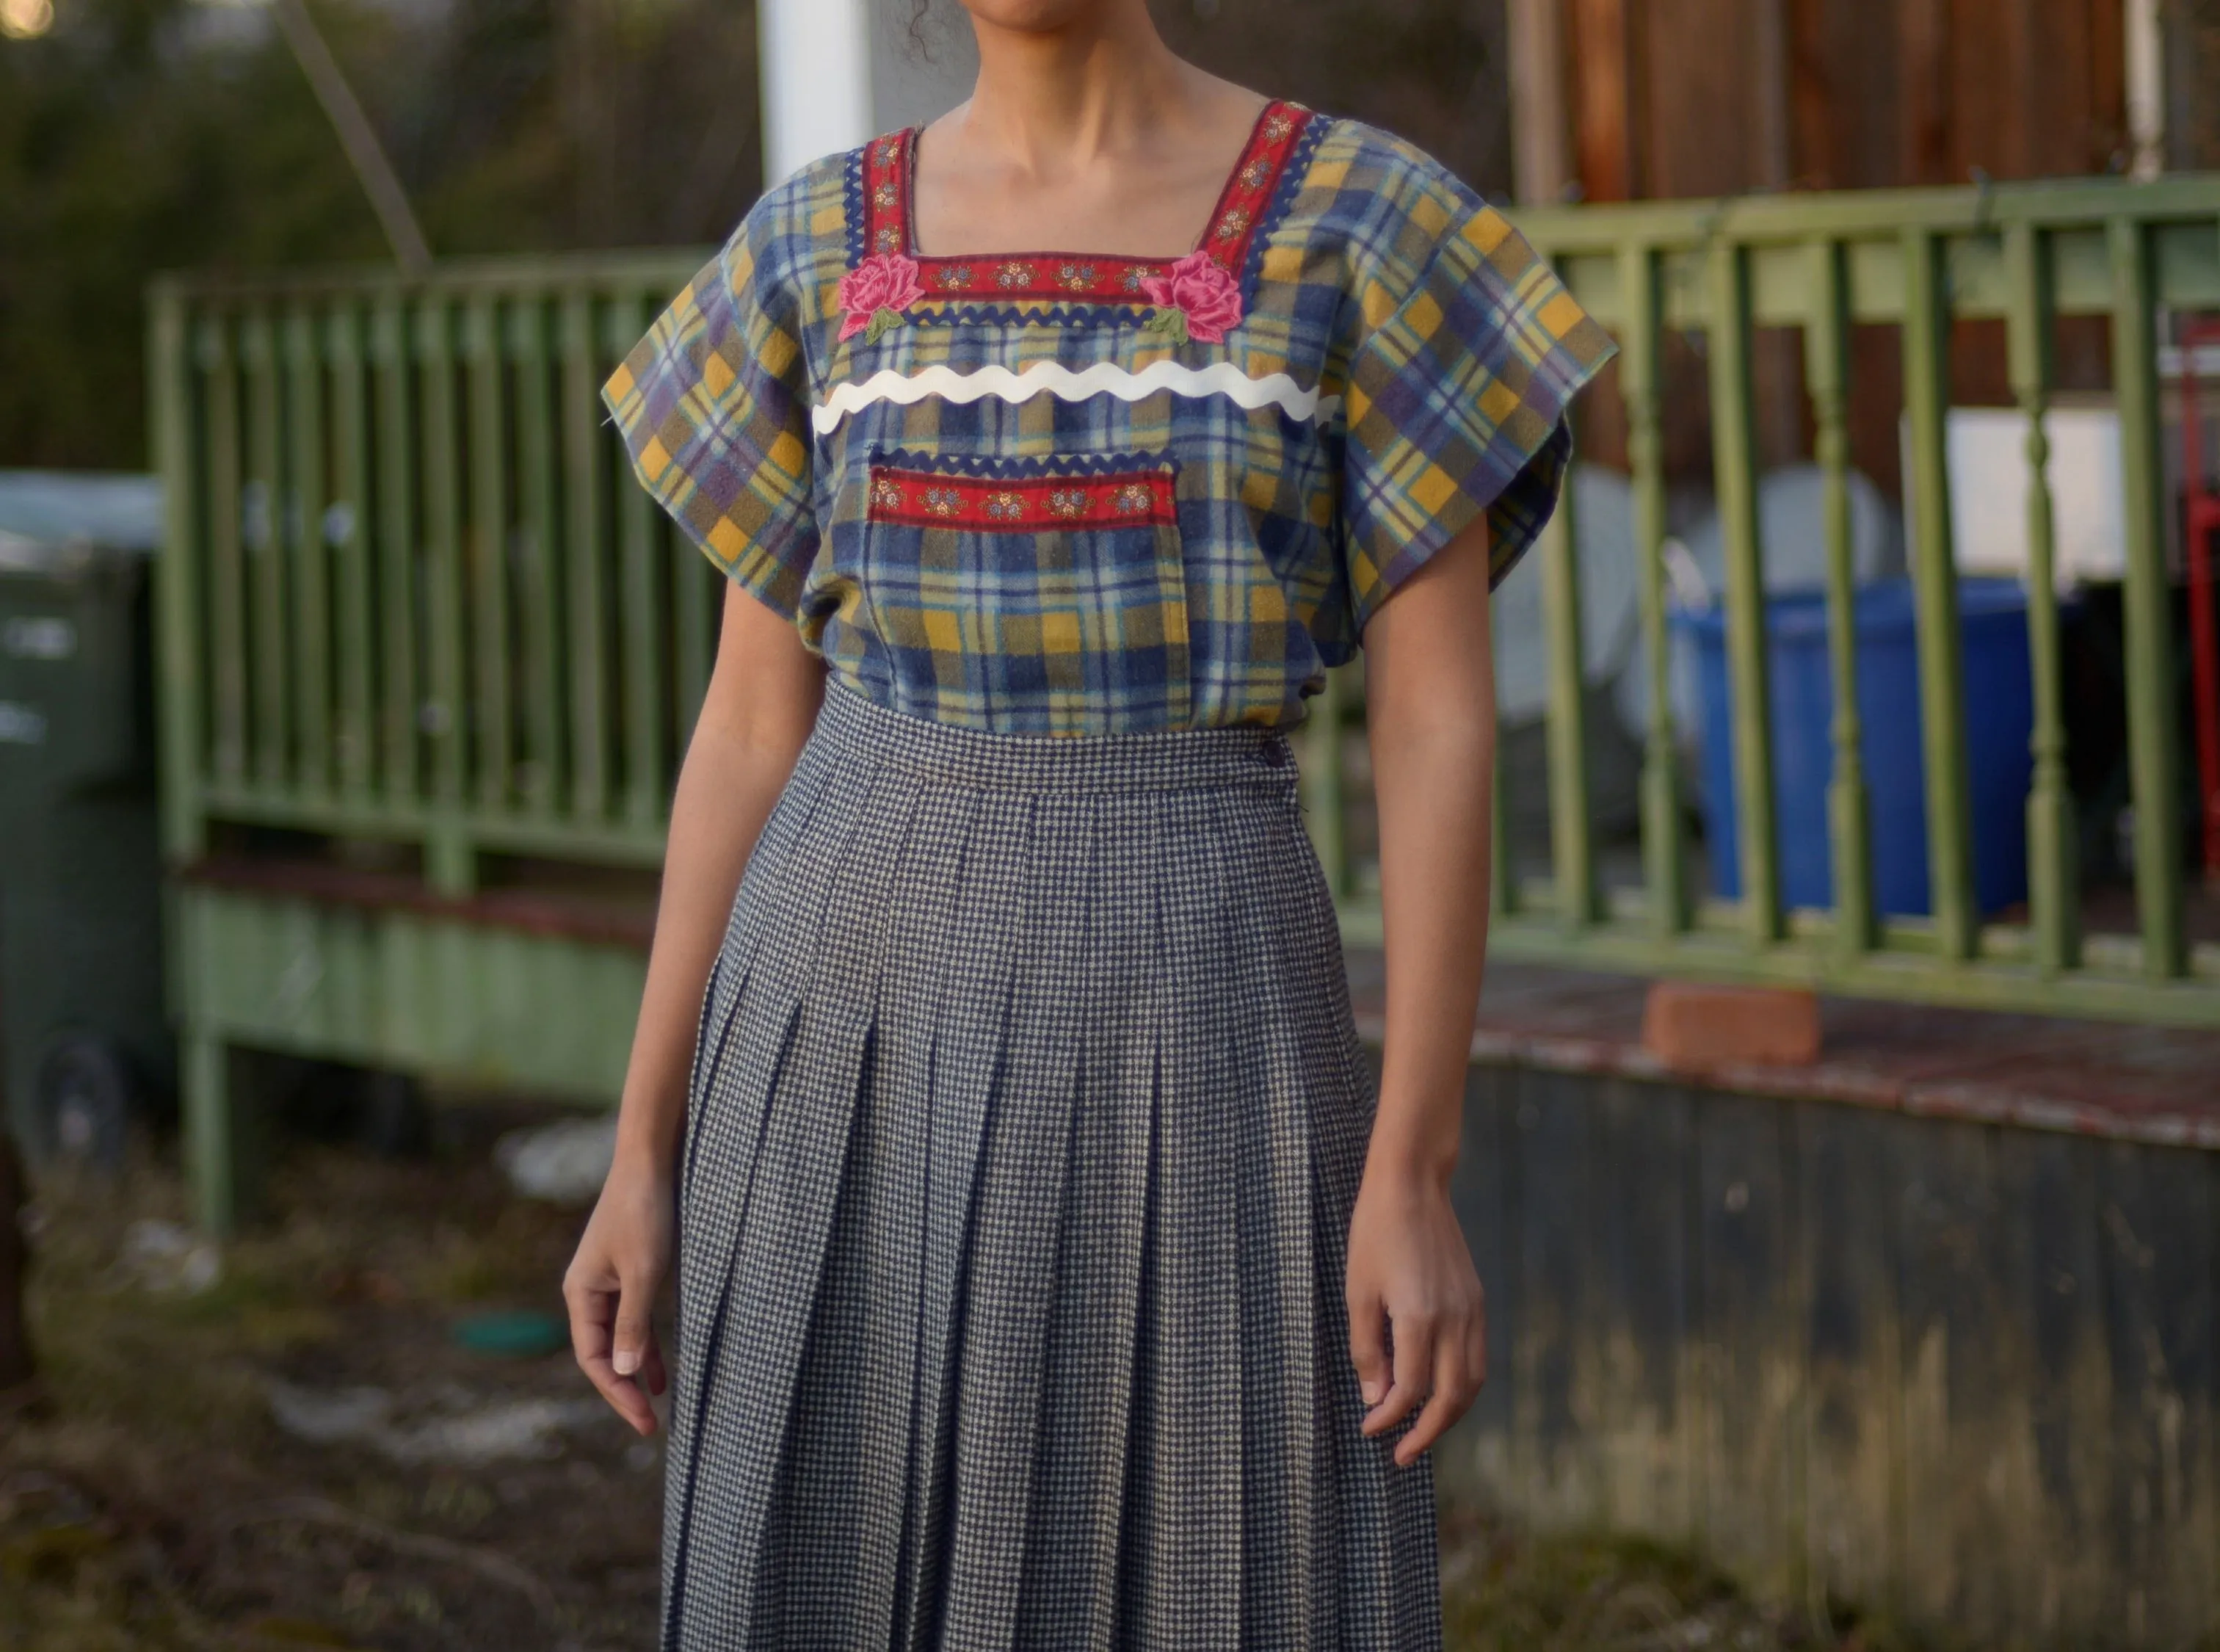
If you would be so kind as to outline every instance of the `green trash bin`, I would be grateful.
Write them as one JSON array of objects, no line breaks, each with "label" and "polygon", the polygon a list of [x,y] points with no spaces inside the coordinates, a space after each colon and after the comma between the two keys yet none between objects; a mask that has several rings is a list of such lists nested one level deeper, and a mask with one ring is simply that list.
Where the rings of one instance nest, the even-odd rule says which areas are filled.
[{"label": "green trash bin", "polygon": [[8,1125],[35,1163],[65,1154],[112,1164],[120,1156],[129,1113],[174,1092],[174,1058],[162,997],[159,860],[149,637],[149,561],[159,540],[159,483],[149,477],[0,471],[0,1095]]}]

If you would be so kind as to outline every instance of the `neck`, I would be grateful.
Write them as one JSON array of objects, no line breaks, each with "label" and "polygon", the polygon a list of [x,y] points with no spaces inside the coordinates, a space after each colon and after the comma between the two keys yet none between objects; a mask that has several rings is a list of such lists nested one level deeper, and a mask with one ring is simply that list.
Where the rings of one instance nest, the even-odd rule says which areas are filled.
[{"label": "neck", "polygon": [[1196,72],[1174,55],[1157,33],[1143,0],[1112,0],[1085,18],[1052,28],[1026,29],[973,19],[981,65],[972,97],[954,116],[971,137],[1000,151],[1022,169],[1050,177],[1099,156],[1135,147],[1144,134],[1188,124],[1198,88]]}]

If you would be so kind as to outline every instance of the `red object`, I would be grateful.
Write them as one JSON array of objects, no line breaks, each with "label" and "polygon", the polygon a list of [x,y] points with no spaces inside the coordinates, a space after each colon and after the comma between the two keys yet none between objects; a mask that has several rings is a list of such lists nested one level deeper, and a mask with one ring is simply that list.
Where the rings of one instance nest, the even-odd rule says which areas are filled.
[{"label": "red object", "polygon": [[1740,1065],[1805,1066],[1818,1059],[1821,1032],[1817,997],[1807,990],[1660,981],[1650,986],[1645,1004],[1642,1036],[1644,1047],[1668,1065],[1681,1069],[1706,1069]]},{"label": "red object", "polygon": [[2214,610],[2213,540],[2220,533],[2220,498],[2205,460],[2198,405],[2199,378],[2195,368],[2195,352],[2202,345],[2220,345],[2220,321],[2186,322],[2180,330],[2184,484],[2186,498],[2186,545],[2194,668],[2195,722],[2203,825],[2202,862],[2208,881],[2220,880],[2220,633]]},{"label": "red object", "polygon": [[1075,528],[1172,524],[1177,521],[1173,473],[1168,465],[1111,474],[982,477],[874,464],[871,471],[867,510],[871,521],[1004,533],[1030,533],[1044,528]]}]

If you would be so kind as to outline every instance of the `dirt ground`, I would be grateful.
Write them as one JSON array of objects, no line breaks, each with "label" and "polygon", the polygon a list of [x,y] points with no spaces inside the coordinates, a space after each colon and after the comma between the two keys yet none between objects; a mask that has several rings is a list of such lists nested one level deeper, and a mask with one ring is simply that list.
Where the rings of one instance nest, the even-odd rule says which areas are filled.
[{"label": "dirt ground", "polygon": [[[457,1330],[495,1311],[559,1312],[558,1282],[583,1216],[514,1197],[490,1157],[498,1131],[539,1115],[514,1108],[443,1106],[429,1154],[404,1161],[296,1139],[281,1153],[268,1220],[221,1250],[192,1248],[171,1152],[147,1149],[120,1181],[46,1177],[35,1188],[31,1309],[47,1399],[37,1412],[0,1416],[0,1646],[30,1652],[267,1652],[301,1648],[382,1649],[385,1652],[646,1652],[654,1643],[661,1456],[598,1406],[564,1352],[492,1355],[461,1345]],[[1692,1558],[1609,1537],[1536,1540],[1466,1510],[1444,1515],[1444,1602],[1453,1652],[1822,1647],[1880,1652],[1900,1643],[1851,1624],[1760,1611]]]}]

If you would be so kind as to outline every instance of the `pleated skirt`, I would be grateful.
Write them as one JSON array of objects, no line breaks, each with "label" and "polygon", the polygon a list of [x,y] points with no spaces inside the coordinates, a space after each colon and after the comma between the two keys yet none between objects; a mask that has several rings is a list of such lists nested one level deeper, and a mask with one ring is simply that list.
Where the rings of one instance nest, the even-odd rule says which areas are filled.
[{"label": "pleated skirt", "polygon": [[680,1176],[677,1305],[663,1557],[664,1651],[1436,1652],[1442,1636],[1431,1465],[1395,1466],[1390,1440],[1363,1438],[1343,1295],[1346,1236],[1375,1105],[1327,888],[1303,826],[1293,757],[1283,735],[1249,726],[1070,739],[980,734],[882,708],[836,683],[748,863],[703,1004]]}]

